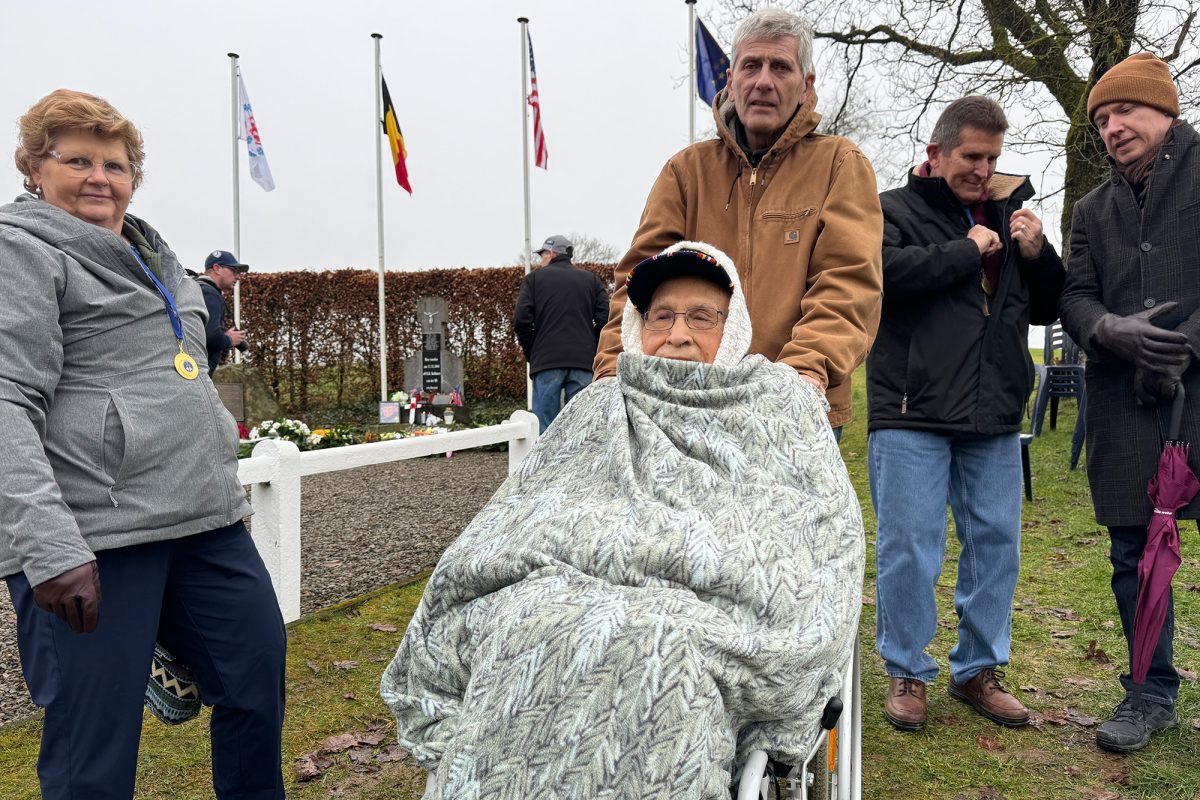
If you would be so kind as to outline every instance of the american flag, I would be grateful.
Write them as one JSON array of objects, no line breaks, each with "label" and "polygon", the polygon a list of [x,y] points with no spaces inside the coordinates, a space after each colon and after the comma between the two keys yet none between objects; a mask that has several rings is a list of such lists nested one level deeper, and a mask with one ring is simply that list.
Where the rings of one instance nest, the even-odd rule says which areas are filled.
[{"label": "american flag", "polygon": [[527,32],[529,48],[530,74],[531,88],[528,101],[533,110],[534,127],[535,161],[536,166],[548,170],[548,151],[546,147],[541,121],[541,115],[534,56],[531,38]]}]

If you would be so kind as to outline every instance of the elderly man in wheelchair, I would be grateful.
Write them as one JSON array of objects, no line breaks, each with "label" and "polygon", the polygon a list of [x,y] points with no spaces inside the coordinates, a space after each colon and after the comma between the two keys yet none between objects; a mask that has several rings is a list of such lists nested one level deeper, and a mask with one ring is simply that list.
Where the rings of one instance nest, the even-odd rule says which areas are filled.
[{"label": "elderly man in wheelchair", "polygon": [[863,581],[864,539],[859,506],[831,431],[823,394],[789,368],[747,353],[752,339],[749,318],[735,268],[726,255],[706,244],[683,242],[638,265],[629,276],[617,378],[599,381],[578,395],[440,560],[380,689],[397,720],[399,741],[429,773],[425,798],[613,798],[730,798],[735,774],[750,759],[744,784],[760,783],[767,761],[801,765],[815,748],[828,701],[842,692],[853,653]]}]

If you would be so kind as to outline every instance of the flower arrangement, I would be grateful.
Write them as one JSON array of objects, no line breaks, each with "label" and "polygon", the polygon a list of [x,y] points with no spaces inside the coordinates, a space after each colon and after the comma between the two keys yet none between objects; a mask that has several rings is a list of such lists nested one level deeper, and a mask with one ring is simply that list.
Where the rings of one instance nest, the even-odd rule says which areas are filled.
[{"label": "flower arrangement", "polygon": [[294,442],[302,446],[306,444],[311,432],[307,425],[299,420],[283,418],[278,418],[274,420],[264,421],[250,431],[249,439],[275,438]]},{"label": "flower arrangement", "polygon": [[335,426],[331,428],[322,428],[313,430],[307,438],[307,449],[321,449],[359,443],[360,438],[354,429],[347,426]]},{"label": "flower arrangement", "polygon": [[390,394],[389,400],[393,402],[398,402],[402,404],[407,404],[410,400],[410,395],[404,391],[396,391]]}]

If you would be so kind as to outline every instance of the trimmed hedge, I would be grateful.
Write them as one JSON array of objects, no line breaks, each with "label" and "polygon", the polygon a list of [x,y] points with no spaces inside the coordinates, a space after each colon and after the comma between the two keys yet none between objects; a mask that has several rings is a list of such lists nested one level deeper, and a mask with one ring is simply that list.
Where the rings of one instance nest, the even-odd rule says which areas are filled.
[{"label": "trimmed hedge", "polygon": [[[287,412],[300,415],[318,407],[371,401],[379,395],[377,271],[347,269],[343,270],[252,273],[240,282],[242,327],[249,333],[247,357],[259,369]],[[512,329],[512,316],[523,275],[522,267],[439,269],[416,272],[388,272],[385,276],[388,390],[412,390],[402,385],[404,358],[420,349],[420,329],[416,315],[416,299],[425,296],[441,296],[449,305],[446,348],[464,358],[465,392],[469,401],[523,396],[525,392],[525,362]],[[614,265],[580,265],[599,275],[611,291]]]}]

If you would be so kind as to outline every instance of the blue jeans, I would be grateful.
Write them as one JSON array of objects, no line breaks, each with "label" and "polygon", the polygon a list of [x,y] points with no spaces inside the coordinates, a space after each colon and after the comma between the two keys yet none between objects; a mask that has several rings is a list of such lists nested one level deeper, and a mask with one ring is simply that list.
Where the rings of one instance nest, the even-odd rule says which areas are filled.
[{"label": "blue jeans", "polygon": [[868,435],[869,482],[877,521],[876,565],[877,573],[877,647],[889,676],[932,682],[938,674],[938,664],[924,651],[938,629],[935,585],[941,572],[946,545],[946,505],[951,507],[961,548],[955,592],[958,641],[948,656],[953,679],[962,684],[984,668],[1005,665],[1009,661],[1012,602],[1019,570],[1022,474],[1018,433],[997,435],[947,434],[901,429],[879,429]]},{"label": "blue jeans", "polygon": [[286,634],[270,578],[242,521],[227,527],[178,539],[99,551],[96,556],[102,593],[98,626],[93,633],[74,633],[64,621],[36,606],[29,583],[22,572],[6,577],[16,613],[18,643],[23,671],[33,701],[46,709],[37,771],[43,799],[129,800],[134,795],[144,696],[155,639],[193,670],[204,702],[213,706],[210,725],[214,795],[221,800],[284,800],[280,739],[284,713]]},{"label": "blue jeans", "polygon": [[[539,420],[540,432],[544,433],[563,408],[577,393],[590,384],[592,377],[591,371],[578,369],[547,369],[532,374],[533,388],[533,410]],[[560,394],[566,397],[560,399]]]},{"label": "blue jeans", "polygon": [[[1137,567],[1146,543],[1147,533],[1145,526],[1109,527],[1110,541],[1110,558],[1113,568],[1111,584],[1123,630],[1130,653],[1129,669],[1132,670],[1132,650],[1138,586]],[[1128,694],[1139,689],[1145,699],[1171,706],[1177,698],[1180,678],[1173,664],[1173,595],[1169,595],[1168,610],[1147,674],[1145,684],[1140,687],[1134,684],[1128,671],[1119,677]]]}]

